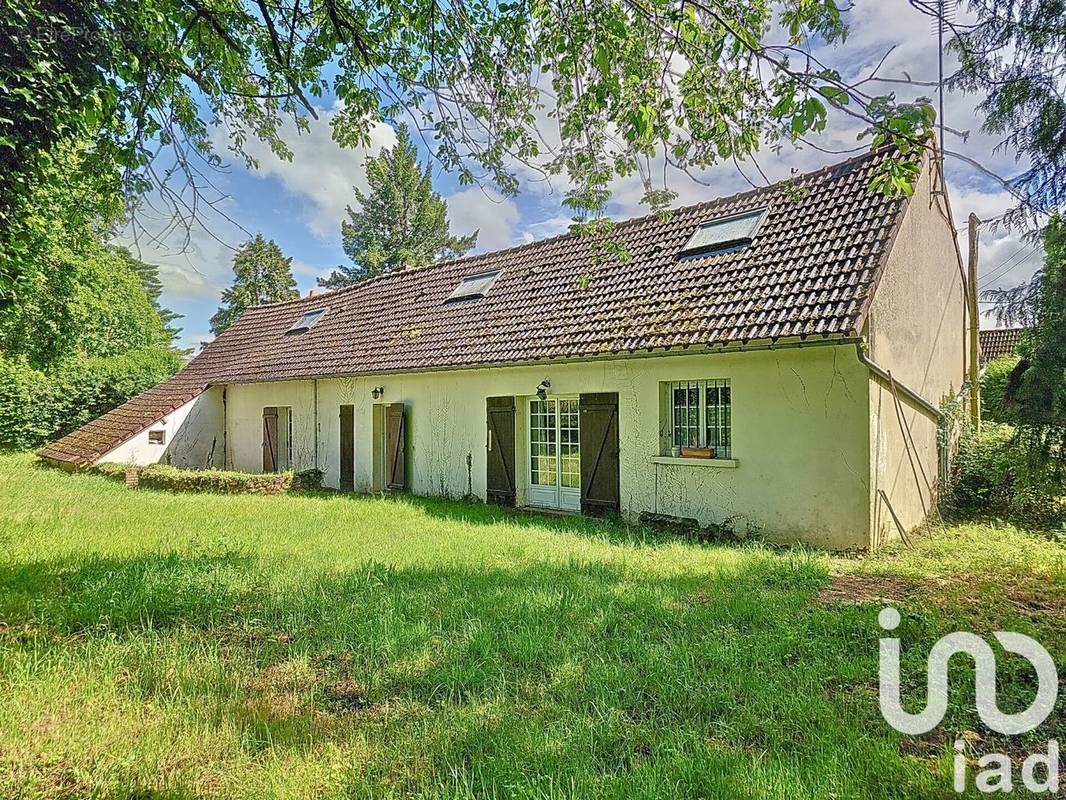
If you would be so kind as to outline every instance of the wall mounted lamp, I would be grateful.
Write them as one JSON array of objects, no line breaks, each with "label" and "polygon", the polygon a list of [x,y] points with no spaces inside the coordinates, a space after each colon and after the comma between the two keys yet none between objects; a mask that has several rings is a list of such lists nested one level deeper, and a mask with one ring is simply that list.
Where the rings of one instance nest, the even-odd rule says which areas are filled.
[{"label": "wall mounted lamp", "polygon": [[379,400],[383,396],[384,392],[383,386],[378,386],[373,388],[371,393],[374,400]]},{"label": "wall mounted lamp", "polygon": [[546,399],[547,392],[551,387],[550,380],[544,378],[537,387],[536,392],[537,397],[542,401]]}]

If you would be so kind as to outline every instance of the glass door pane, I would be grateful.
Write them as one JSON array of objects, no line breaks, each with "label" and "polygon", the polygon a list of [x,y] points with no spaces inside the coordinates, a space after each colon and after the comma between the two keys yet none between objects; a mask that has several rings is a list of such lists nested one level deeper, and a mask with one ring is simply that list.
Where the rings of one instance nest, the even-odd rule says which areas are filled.
[{"label": "glass door pane", "polygon": [[581,485],[580,464],[579,402],[577,398],[548,398],[544,400],[533,398],[529,400],[529,487],[528,502],[535,506],[579,510]]},{"label": "glass door pane", "polygon": [[560,451],[560,484],[563,488],[580,489],[579,415],[578,401],[574,399],[561,399],[559,403],[559,429]]},{"label": "glass door pane", "polygon": [[558,482],[557,411],[557,400],[550,398],[546,400],[535,399],[530,401],[530,479],[532,485],[556,487]]}]

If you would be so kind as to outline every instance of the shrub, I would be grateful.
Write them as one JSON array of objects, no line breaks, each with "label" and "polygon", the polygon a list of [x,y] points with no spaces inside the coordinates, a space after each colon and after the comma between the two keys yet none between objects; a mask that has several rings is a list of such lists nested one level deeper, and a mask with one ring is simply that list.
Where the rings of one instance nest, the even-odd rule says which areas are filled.
[{"label": "shrub", "polygon": [[981,397],[982,417],[992,422],[1009,422],[1010,414],[1004,407],[1003,402],[1010,375],[1020,360],[1017,356],[1006,356],[994,360],[988,363],[981,377]]},{"label": "shrub", "polygon": [[980,437],[970,431],[962,437],[954,466],[951,490],[945,509],[953,516],[995,518],[1011,521],[1023,527],[1054,527],[1066,523],[1066,509],[1063,502],[1063,485],[1055,477],[1050,468],[1040,469],[1031,468],[1025,457],[1024,448],[1018,447],[1013,426],[990,423],[983,426]]},{"label": "shrub", "polygon": [[303,491],[318,491],[322,489],[322,485],[325,473],[321,470],[317,469],[309,469],[295,473],[292,485],[292,490]]},{"label": "shrub", "polygon": [[[305,470],[294,474],[290,472],[261,474],[219,470],[203,470],[183,469],[163,464],[155,464],[145,467],[131,467],[139,473],[138,485],[154,489],[179,492],[199,492],[225,494],[248,494],[273,495],[296,491],[317,491],[322,489],[323,471],[315,469]],[[113,480],[125,481],[127,471],[132,468],[123,464],[104,462],[91,467],[91,472]]]},{"label": "shrub", "polygon": [[154,464],[141,469],[139,485],[146,488],[179,492],[200,492],[205,493],[273,495],[286,493],[293,488],[294,477],[292,472],[258,474],[219,470],[188,470],[162,464]]},{"label": "shrub", "polygon": [[127,469],[124,465],[113,463],[102,463],[92,467],[92,472],[113,480],[124,481]]}]

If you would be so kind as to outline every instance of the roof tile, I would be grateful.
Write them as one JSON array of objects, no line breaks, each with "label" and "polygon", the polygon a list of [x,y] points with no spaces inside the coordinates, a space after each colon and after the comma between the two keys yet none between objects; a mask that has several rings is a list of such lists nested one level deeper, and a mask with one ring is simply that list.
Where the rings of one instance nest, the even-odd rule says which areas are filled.
[{"label": "roof tile", "polygon": [[[556,359],[808,335],[847,335],[854,332],[906,202],[870,191],[871,174],[888,155],[883,149],[797,178],[799,196],[771,187],[616,224],[612,236],[625,245],[630,257],[622,262],[598,263],[595,239],[569,234],[514,248],[389,274],[327,294],[250,309],[174,377],[45,448],[42,457],[82,464],[93,461],[214,384],[466,367]],[[764,208],[769,211],[749,248],[678,256],[698,226],[724,215]],[[498,270],[502,273],[486,297],[443,303],[463,277]],[[309,331],[287,335],[288,328],[306,312],[323,307],[330,309]]]}]

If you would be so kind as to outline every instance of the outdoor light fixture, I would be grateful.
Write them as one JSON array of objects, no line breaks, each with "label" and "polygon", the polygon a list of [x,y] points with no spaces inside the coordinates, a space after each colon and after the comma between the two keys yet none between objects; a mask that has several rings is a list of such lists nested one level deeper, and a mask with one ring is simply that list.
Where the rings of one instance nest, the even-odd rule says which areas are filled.
[{"label": "outdoor light fixture", "polygon": [[537,387],[536,392],[537,397],[542,401],[546,399],[548,389],[552,386],[548,379],[543,379]]},{"label": "outdoor light fixture", "polygon": [[371,393],[374,400],[379,400],[383,396],[384,390],[383,386],[378,386],[373,388]]}]

